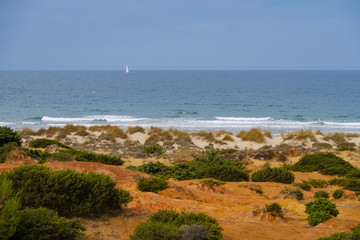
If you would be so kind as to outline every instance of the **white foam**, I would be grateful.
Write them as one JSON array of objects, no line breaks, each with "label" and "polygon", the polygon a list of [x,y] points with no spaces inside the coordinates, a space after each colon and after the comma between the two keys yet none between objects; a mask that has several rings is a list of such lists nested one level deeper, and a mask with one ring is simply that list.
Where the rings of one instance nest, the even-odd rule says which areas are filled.
[{"label": "white foam", "polygon": [[79,117],[69,118],[59,117],[55,117],[43,116],[41,120],[45,122],[70,122],[68,123],[77,122],[91,122],[98,121],[111,122],[115,123],[116,122],[127,122],[142,121],[148,119],[146,118],[136,118],[131,116],[127,116],[107,115],[91,115],[93,116]]},{"label": "white foam", "polygon": [[242,117],[216,117],[214,118],[218,120],[229,121],[239,121],[241,122],[246,121],[244,122],[253,121],[264,121],[271,120],[271,117],[254,118],[248,117],[250,118]]}]

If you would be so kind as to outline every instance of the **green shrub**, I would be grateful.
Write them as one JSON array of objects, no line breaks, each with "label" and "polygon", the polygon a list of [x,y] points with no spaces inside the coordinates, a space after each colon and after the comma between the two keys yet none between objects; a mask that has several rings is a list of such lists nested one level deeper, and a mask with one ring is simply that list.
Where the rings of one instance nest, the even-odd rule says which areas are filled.
[{"label": "green shrub", "polygon": [[302,183],[295,183],[294,186],[300,187],[302,189],[306,191],[310,191],[311,189],[311,185],[307,182],[303,180],[302,179]]},{"label": "green shrub", "polygon": [[360,179],[350,178],[337,178],[329,180],[329,184],[334,185],[342,186],[345,190],[346,189],[353,191],[360,191]]},{"label": "green shrub", "polygon": [[213,179],[204,179],[206,180],[202,180],[201,183],[210,185],[212,187],[217,186],[217,187],[225,184],[225,182],[221,181],[217,181]]},{"label": "green shrub", "polygon": [[354,148],[355,150],[356,145],[355,143],[349,142],[344,142],[337,145],[338,150],[339,149],[344,148],[344,149],[349,148]]},{"label": "green shrub", "polygon": [[130,237],[133,240],[144,240],[177,239],[182,239],[182,236],[185,232],[186,226],[191,226],[195,224],[204,227],[207,231],[207,235],[204,239],[211,239],[213,240],[222,239],[222,228],[220,227],[215,219],[203,213],[183,212],[179,213],[172,210],[160,210],[150,216],[146,222],[141,224],[137,226],[134,232]]},{"label": "green shrub", "polygon": [[318,179],[310,179],[309,178],[308,183],[315,188],[324,188],[328,186],[329,185],[327,181],[326,180]]},{"label": "green shrub", "polygon": [[304,194],[298,189],[296,191],[295,190],[293,194],[295,195],[295,196],[297,200],[303,200],[303,198]]},{"label": "green shrub", "polygon": [[258,187],[249,187],[249,189],[255,191],[256,193],[263,194],[263,190],[262,190],[261,186],[256,186]]},{"label": "green shrub", "polygon": [[328,143],[322,142],[316,142],[312,144],[312,147],[316,149],[332,149],[332,145]]},{"label": "green shrub", "polygon": [[315,192],[314,198],[329,198],[329,194],[325,191],[319,191]]},{"label": "green shrub", "polygon": [[37,139],[30,142],[30,147],[35,148],[45,148],[50,145],[56,144],[60,147],[61,147],[69,149],[70,147],[55,140],[43,138],[39,139]]},{"label": "green shrub", "polygon": [[21,136],[14,131],[10,128],[5,126],[0,126],[0,147],[1,147],[5,144],[12,142],[15,142],[20,146],[22,142],[21,141]]},{"label": "green shrub", "polygon": [[282,215],[281,210],[282,210],[281,206],[277,203],[275,203],[277,202],[273,203],[269,205],[265,205],[266,208],[266,212],[268,212],[272,214],[274,216],[278,216]]},{"label": "green shrub", "polygon": [[11,150],[18,146],[19,145],[15,142],[11,142],[7,143],[0,147],[0,163],[4,163],[7,155]]},{"label": "green shrub", "polygon": [[308,154],[303,157],[295,164],[291,166],[291,169],[295,171],[308,172],[319,171],[319,173],[326,175],[338,175],[343,176],[354,169],[356,168],[346,161],[332,153],[315,153],[308,155]]},{"label": "green shrub", "polygon": [[344,192],[343,190],[339,189],[337,190],[335,190],[332,195],[334,199],[338,199],[341,198]]},{"label": "green shrub", "polygon": [[259,170],[253,173],[250,179],[254,182],[273,182],[288,183],[292,183],[294,180],[294,175],[289,171],[279,168],[268,168],[260,170]]},{"label": "green shrub", "polygon": [[126,204],[132,200],[128,191],[120,190],[115,188],[116,183],[107,176],[93,173],[86,174],[68,170],[52,171],[45,167],[34,165],[26,165],[14,169],[6,174],[9,179],[13,181],[13,188],[20,200],[23,207],[35,207],[33,208],[44,207],[58,211],[59,215],[66,216],[97,215],[105,212],[111,209],[119,209],[121,205]]},{"label": "green shrub", "polygon": [[165,153],[165,149],[158,144],[156,144],[149,146],[145,146],[143,150],[143,152],[149,154],[153,154],[155,153],[160,154]]},{"label": "green shrub", "polygon": [[360,169],[355,169],[351,171],[346,175],[346,178],[355,178],[360,179]]},{"label": "green shrub", "polygon": [[305,204],[306,208],[305,213],[309,213],[308,221],[310,226],[315,226],[318,224],[327,220],[332,216],[336,217],[339,213],[340,212],[336,209],[336,205],[327,199],[325,198],[319,198],[315,200]]},{"label": "green shrub", "polygon": [[147,192],[152,192],[156,193],[159,191],[164,190],[168,187],[168,183],[163,179],[159,178],[155,178],[151,179],[140,178],[137,182],[137,187],[140,191]]},{"label": "green shrub", "polygon": [[77,161],[94,162],[98,162],[111,165],[121,165],[125,162],[119,157],[111,156],[103,154],[96,154],[84,151],[79,151],[74,149],[70,149],[68,150],[60,151],[66,154],[72,155],[76,160]]},{"label": "green shrub", "polygon": [[212,178],[223,181],[228,181],[232,182],[241,181],[249,181],[249,172],[245,168],[243,164],[239,162],[235,162],[228,159],[222,158],[217,155],[217,152],[213,152],[202,157],[198,157],[193,161],[185,163],[181,163],[167,166],[159,162],[145,164],[138,167],[132,167],[132,170],[136,170],[141,171],[154,176],[166,179],[172,178],[180,180],[201,179],[208,178]]},{"label": "green shrub", "polygon": [[347,147],[346,146],[338,148],[335,150],[340,151],[353,151],[357,150],[353,147]]},{"label": "green shrub", "polygon": [[351,231],[352,232],[344,232],[336,233],[328,237],[324,237],[317,239],[320,240],[359,240],[360,238],[360,224],[358,224],[358,225],[352,228]]},{"label": "green shrub", "polygon": [[315,226],[322,222],[324,222],[331,218],[331,214],[330,216],[329,212],[316,212],[314,213],[309,215],[307,219],[310,226]]},{"label": "green shrub", "polygon": [[74,220],[67,221],[64,217],[59,217],[57,213],[49,209],[43,208],[33,209],[25,209],[19,212],[20,221],[17,226],[15,234],[9,240],[26,239],[51,240],[81,240],[86,239],[85,235],[81,231],[86,230],[78,221]]}]

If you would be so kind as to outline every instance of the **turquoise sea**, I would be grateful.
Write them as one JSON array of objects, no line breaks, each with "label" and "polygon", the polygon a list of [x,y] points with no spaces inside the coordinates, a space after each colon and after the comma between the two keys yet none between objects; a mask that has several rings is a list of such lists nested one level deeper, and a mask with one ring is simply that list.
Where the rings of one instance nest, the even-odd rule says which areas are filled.
[{"label": "turquoise sea", "polygon": [[20,129],[27,127],[37,129],[41,127],[62,126],[70,123],[89,126],[110,124],[123,127],[139,125],[144,127],[157,126],[167,128],[172,127],[189,130],[213,130],[224,129],[234,132],[255,127],[271,130],[275,132],[304,129],[319,129],[326,132],[331,131],[360,132],[360,71],[132,71],[126,75],[123,71],[0,71],[0,125]]}]

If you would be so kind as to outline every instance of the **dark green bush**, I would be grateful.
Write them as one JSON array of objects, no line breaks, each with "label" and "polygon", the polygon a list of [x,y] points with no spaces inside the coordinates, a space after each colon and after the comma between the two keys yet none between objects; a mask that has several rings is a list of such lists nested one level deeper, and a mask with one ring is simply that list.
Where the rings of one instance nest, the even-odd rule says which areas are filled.
[{"label": "dark green bush", "polygon": [[277,216],[281,215],[281,210],[282,210],[281,206],[277,203],[276,202],[269,205],[265,205],[266,209],[266,212],[268,212],[275,216]]},{"label": "dark green bush", "polygon": [[128,191],[116,189],[115,187],[116,183],[107,176],[93,173],[86,174],[68,170],[52,171],[45,167],[33,165],[26,165],[14,169],[6,174],[9,179],[12,180],[14,192],[17,192],[23,207],[44,207],[58,211],[59,215],[66,216],[97,215],[105,212],[111,209],[119,209],[121,205],[126,204],[132,200]]},{"label": "dark green bush", "polygon": [[309,178],[308,183],[315,188],[324,188],[328,186],[329,185],[327,181],[326,180],[318,179],[310,179]]},{"label": "dark green bush", "polygon": [[18,143],[14,142],[11,142],[7,143],[0,147],[0,163],[4,163],[7,155],[11,150],[18,146]]},{"label": "dark green bush", "polygon": [[202,180],[201,183],[206,184],[207,184],[213,187],[216,186],[217,186],[217,187],[225,184],[226,182],[221,181],[217,181],[213,179],[204,179],[206,180]]},{"label": "dark green bush", "polygon": [[319,191],[315,192],[314,198],[329,198],[329,194],[325,191]]},{"label": "dark green bush", "polygon": [[155,178],[151,179],[140,178],[137,182],[137,187],[140,191],[147,192],[152,192],[156,193],[159,191],[164,190],[169,187],[168,186],[167,182],[163,179],[159,178]]},{"label": "dark green bush", "polygon": [[329,184],[334,185],[342,186],[345,189],[353,191],[360,191],[360,179],[350,178],[337,178],[329,180]]},{"label": "dark green bush", "polygon": [[151,154],[157,153],[160,154],[165,153],[165,149],[158,144],[156,144],[149,146],[145,146],[143,150],[144,153]]},{"label": "dark green bush", "polygon": [[56,144],[61,147],[65,148],[70,149],[70,147],[55,140],[43,138],[39,139],[37,139],[30,142],[30,147],[35,148],[45,148],[50,145]]},{"label": "dark green bush", "polygon": [[344,192],[343,190],[339,189],[337,190],[335,190],[332,195],[334,199],[338,199],[341,198]]},{"label": "dark green bush", "polygon": [[59,217],[57,213],[49,209],[43,208],[33,209],[25,209],[19,212],[18,215],[20,217],[20,221],[17,226],[15,234],[9,240],[29,239],[46,240],[82,240],[86,239],[85,235],[81,231],[86,230],[78,221],[74,220],[67,221],[64,217]]},{"label": "dark green bush", "polygon": [[298,188],[295,192],[294,190],[294,194],[297,200],[303,200],[303,197],[304,195]]},{"label": "dark green bush", "polygon": [[[190,226],[196,224],[205,227],[207,231],[206,239],[211,239],[213,240],[222,239],[222,228],[220,227],[215,219],[203,213],[183,212],[179,213],[172,210],[160,210],[150,216],[146,222],[141,224],[137,226],[134,232],[130,237],[133,240],[138,240],[143,239],[149,240],[172,239],[181,239],[182,235],[185,231],[186,225]],[[161,235],[162,232],[165,235]]]},{"label": "dark green bush", "polygon": [[21,141],[21,136],[14,131],[10,128],[5,126],[0,126],[0,147],[1,147],[5,144],[12,142],[15,142],[20,146],[22,142]]},{"label": "dark green bush", "polygon": [[302,179],[302,183],[295,183],[294,186],[300,187],[302,189],[306,191],[310,191],[311,189],[311,185],[307,182],[303,180]]},{"label": "dark green bush", "polygon": [[355,169],[351,171],[346,175],[346,178],[355,178],[360,179],[360,169]]},{"label": "dark green bush", "polygon": [[319,173],[326,175],[338,175],[343,176],[354,169],[356,168],[346,161],[332,153],[313,153],[315,154],[306,155],[300,159],[297,163],[291,166],[291,169],[295,171],[308,172],[319,171]]},{"label": "dark green bush", "polygon": [[253,173],[250,179],[254,182],[273,182],[288,183],[292,183],[294,180],[294,175],[289,171],[279,168],[268,168],[260,170],[259,170]]},{"label": "dark green bush", "polygon": [[70,150],[60,151],[62,152],[71,155],[75,157],[76,161],[93,162],[98,162],[106,164],[115,165],[121,165],[125,162],[119,157],[111,156],[103,154],[96,154],[84,151],[80,151],[73,149],[68,149]]},{"label": "dark green bush", "polygon": [[310,226],[315,226],[322,222],[324,222],[331,218],[331,216],[329,212],[316,212],[314,213],[309,215],[307,219]]},{"label": "dark green bush", "polygon": [[351,231],[352,232],[342,232],[334,234],[328,237],[324,237],[317,239],[320,240],[359,240],[360,238],[360,224],[358,224],[358,225],[352,228]]},{"label": "dark green bush", "polygon": [[130,169],[141,171],[154,176],[166,179],[170,178],[174,178],[180,180],[200,179],[207,178],[212,178],[223,181],[229,181],[233,182],[238,181],[249,181],[249,172],[247,171],[242,163],[233,161],[219,157],[216,152],[207,155],[203,157],[198,157],[193,161],[185,163],[181,163],[170,166],[167,166],[159,162],[155,163],[150,163],[142,165],[138,167],[133,167]]},{"label": "dark green bush", "polygon": [[353,151],[357,150],[353,147],[344,147],[346,146],[335,149],[338,151]]},{"label": "dark green bush", "polygon": [[318,224],[327,220],[332,216],[336,217],[339,213],[340,212],[336,209],[336,205],[327,199],[325,198],[318,198],[315,200],[305,204],[306,208],[305,213],[309,213],[308,221],[310,226],[315,226]]}]

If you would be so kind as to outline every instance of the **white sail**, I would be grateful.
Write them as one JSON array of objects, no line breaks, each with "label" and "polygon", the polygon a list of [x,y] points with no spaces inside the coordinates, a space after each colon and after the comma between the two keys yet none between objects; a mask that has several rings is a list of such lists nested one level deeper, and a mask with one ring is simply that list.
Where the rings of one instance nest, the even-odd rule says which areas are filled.
[{"label": "white sail", "polygon": [[129,69],[127,64],[126,66],[125,71],[125,73],[129,73]]}]

